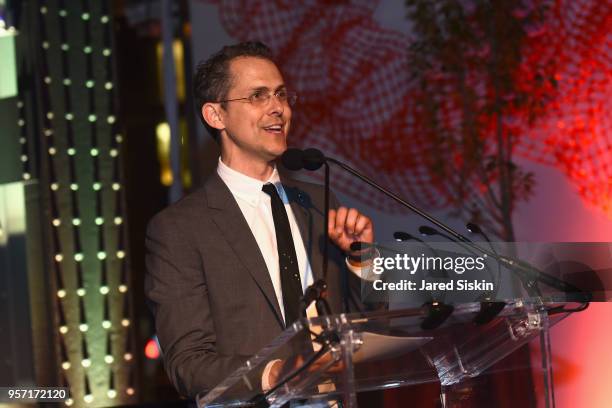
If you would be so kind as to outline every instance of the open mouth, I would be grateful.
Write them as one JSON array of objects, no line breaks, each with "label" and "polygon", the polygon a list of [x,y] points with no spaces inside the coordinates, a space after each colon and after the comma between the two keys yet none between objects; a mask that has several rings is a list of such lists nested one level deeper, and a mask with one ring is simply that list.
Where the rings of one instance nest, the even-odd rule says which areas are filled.
[{"label": "open mouth", "polygon": [[277,134],[282,134],[283,132],[283,126],[279,124],[277,125],[273,125],[265,127],[264,128],[265,131],[270,133]]}]

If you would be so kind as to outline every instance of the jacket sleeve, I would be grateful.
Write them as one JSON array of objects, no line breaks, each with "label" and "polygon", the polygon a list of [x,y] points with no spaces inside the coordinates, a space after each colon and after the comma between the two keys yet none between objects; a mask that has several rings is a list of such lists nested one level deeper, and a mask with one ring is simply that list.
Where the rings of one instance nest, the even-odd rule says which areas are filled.
[{"label": "jacket sleeve", "polygon": [[157,335],[162,349],[165,368],[170,379],[180,394],[194,398],[199,392],[208,392],[220,381],[229,375],[246,360],[249,356],[224,356],[217,353],[215,331],[201,255],[192,244],[185,232],[180,230],[172,218],[162,213],[153,219],[148,226],[146,238],[146,255],[145,296],[154,316]]}]

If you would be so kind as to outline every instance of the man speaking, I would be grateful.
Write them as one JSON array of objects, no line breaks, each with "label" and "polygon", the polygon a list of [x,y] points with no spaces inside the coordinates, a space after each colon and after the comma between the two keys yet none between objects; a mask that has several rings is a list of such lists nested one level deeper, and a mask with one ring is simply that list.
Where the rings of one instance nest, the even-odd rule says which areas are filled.
[{"label": "man speaking", "polygon": [[[221,153],[216,172],[205,181],[203,187],[157,214],[149,224],[146,239],[146,264],[145,292],[155,318],[156,330],[163,353],[166,371],[179,393],[191,397],[211,389],[301,316],[300,300],[305,289],[322,276],[324,190],[321,186],[290,179],[278,171],[275,161],[287,148],[287,139],[297,95],[287,87],[269,49],[260,42],[246,42],[224,48],[198,66],[195,76],[195,99],[204,125],[219,144]],[[345,267],[358,274],[360,265],[347,258],[353,241],[373,242],[373,226],[370,219],[353,208],[338,207],[333,197],[327,225],[332,243],[327,275],[328,299],[333,313],[343,313],[342,283]],[[270,370],[265,370],[262,377],[263,388],[272,381]],[[353,293],[351,304],[359,304],[358,296]],[[311,306],[307,314],[313,316],[317,312]]]}]

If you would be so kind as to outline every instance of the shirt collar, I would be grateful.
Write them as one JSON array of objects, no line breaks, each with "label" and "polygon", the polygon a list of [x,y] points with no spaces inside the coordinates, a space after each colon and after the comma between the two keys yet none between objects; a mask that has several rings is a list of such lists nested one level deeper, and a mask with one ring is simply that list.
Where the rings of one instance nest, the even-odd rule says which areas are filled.
[{"label": "shirt collar", "polygon": [[281,183],[279,174],[276,165],[268,180],[262,181],[243,174],[227,166],[219,156],[217,169],[217,173],[222,180],[228,187],[232,194],[244,200],[254,206],[258,205],[259,201],[263,194],[267,196],[262,190],[263,185],[269,183],[274,184],[282,200],[287,203],[287,198]]}]

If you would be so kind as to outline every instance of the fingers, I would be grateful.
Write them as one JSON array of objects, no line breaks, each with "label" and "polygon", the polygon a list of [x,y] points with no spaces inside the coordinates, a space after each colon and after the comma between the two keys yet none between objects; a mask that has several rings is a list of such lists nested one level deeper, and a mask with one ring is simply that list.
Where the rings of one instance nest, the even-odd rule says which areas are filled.
[{"label": "fingers", "polygon": [[[356,222],[354,230],[354,234],[358,236],[364,236],[366,233],[371,232],[372,228],[372,222],[370,218],[362,214],[359,214],[359,215]],[[364,241],[366,241],[365,238]]]},{"label": "fingers", "polygon": [[335,209],[331,209],[329,210],[328,219],[328,234],[331,239],[335,239],[340,235],[336,233],[335,227],[336,223],[336,211]]},{"label": "fingers", "polygon": [[339,207],[338,209],[329,211],[328,224],[328,233],[331,240],[344,251],[348,251],[352,242],[356,241],[369,242],[373,242],[373,231],[372,222],[370,218],[364,215],[354,208]]},{"label": "fingers", "polygon": [[346,220],[345,222],[344,229],[347,233],[351,235],[355,235],[355,229],[357,221],[360,217],[360,213],[355,209],[354,208],[350,208],[347,212]]},{"label": "fingers", "polygon": [[345,226],[348,213],[348,209],[345,207],[339,207],[336,212],[335,227],[336,233],[341,234],[346,231],[346,230]]},{"label": "fingers", "polygon": [[341,237],[344,232],[344,225],[346,220],[347,212],[346,207],[340,207],[336,210],[330,209],[329,213],[328,222],[328,231],[330,238],[335,239]]},{"label": "fingers", "polygon": [[333,231],[335,236],[343,233],[350,235],[359,236],[365,231],[372,228],[372,224],[371,219],[358,211],[357,209],[353,208],[348,209],[345,207],[340,207],[336,210],[330,210],[328,222],[328,228],[330,232],[330,236],[332,236],[331,232]]}]

